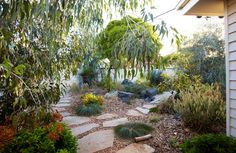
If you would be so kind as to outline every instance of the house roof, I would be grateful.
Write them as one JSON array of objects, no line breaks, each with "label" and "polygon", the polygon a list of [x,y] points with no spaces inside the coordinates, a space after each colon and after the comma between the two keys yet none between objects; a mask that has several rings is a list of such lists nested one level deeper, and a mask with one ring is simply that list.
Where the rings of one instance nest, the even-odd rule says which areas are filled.
[{"label": "house roof", "polygon": [[184,15],[188,15],[203,16],[224,16],[224,0],[182,0],[176,9],[182,11]]}]

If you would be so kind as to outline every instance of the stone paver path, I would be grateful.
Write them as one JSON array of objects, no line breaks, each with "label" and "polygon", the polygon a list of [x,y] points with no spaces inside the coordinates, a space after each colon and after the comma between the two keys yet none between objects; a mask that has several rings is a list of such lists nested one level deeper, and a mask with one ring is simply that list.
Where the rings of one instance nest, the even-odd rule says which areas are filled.
[{"label": "stone paver path", "polygon": [[117,153],[154,153],[155,151],[156,150],[151,147],[145,144],[142,144],[134,143],[132,144],[131,144],[124,148],[118,151]]},{"label": "stone paver path", "polygon": [[88,122],[90,122],[90,118],[86,117],[72,116],[68,116],[63,118],[63,122],[64,122],[70,126],[73,125],[77,125],[82,124]]},{"label": "stone paver path", "polygon": [[131,116],[136,116],[134,117],[139,116],[144,116],[142,114],[135,110],[131,109],[127,111],[126,115]]},{"label": "stone paver path", "polygon": [[107,113],[105,114],[103,114],[97,117],[96,119],[101,120],[109,119],[117,117],[119,115]]},{"label": "stone paver path", "polygon": [[99,131],[89,134],[81,139],[78,140],[78,143],[80,148],[78,152],[81,153],[93,153],[97,151],[105,149],[113,146],[114,139],[114,135],[113,130],[101,130],[103,131]]},{"label": "stone paver path", "polygon": [[[66,110],[71,104],[72,99],[69,94],[65,94],[67,95],[62,96],[58,104],[53,106],[53,110],[55,110],[61,113],[63,117],[63,122],[67,124],[67,125],[71,127],[72,134],[80,139],[77,140],[79,147],[78,153],[92,153],[106,149],[113,146],[115,135],[114,137],[113,127],[122,124],[129,122],[128,117],[137,117],[147,115],[150,109],[156,106],[152,104],[148,104],[132,109],[128,110],[124,116],[120,117],[116,114],[110,113],[106,113],[96,117],[89,117],[75,116]],[[145,144],[141,144],[133,143],[122,149],[116,153],[152,153],[156,150]],[[94,123],[96,119],[98,122]]]},{"label": "stone paver path", "polygon": [[94,128],[99,127],[99,125],[94,123],[92,123],[90,124],[83,125],[76,127],[72,128],[71,130],[73,135],[76,136],[77,136],[91,130]]},{"label": "stone paver path", "polygon": [[128,119],[126,118],[120,118],[118,119],[117,119],[106,121],[103,122],[103,127],[114,127],[118,125],[123,124],[128,122]]},{"label": "stone paver path", "polygon": [[136,107],[136,111],[137,110],[142,113],[147,115],[149,113],[149,109],[144,108],[140,107]]}]

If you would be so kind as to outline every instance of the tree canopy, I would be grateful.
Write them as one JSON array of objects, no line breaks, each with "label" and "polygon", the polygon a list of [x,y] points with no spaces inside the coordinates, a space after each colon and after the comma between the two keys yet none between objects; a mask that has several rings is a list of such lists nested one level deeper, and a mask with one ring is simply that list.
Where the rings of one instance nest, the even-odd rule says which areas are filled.
[{"label": "tree canopy", "polygon": [[[148,69],[148,72],[151,68],[151,64],[158,68],[157,64],[160,56],[159,52],[162,47],[161,41],[158,35],[152,25],[143,21],[142,19],[129,16],[124,16],[121,20],[117,20],[111,21],[103,31],[99,34],[98,43],[99,52],[101,52],[104,58],[108,58],[111,63],[111,67],[116,69],[123,68],[125,72],[125,78],[126,74],[134,76],[137,72],[135,72],[135,68],[141,70],[141,74],[143,69]],[[132,70],[129,70],[130,66]]]}]

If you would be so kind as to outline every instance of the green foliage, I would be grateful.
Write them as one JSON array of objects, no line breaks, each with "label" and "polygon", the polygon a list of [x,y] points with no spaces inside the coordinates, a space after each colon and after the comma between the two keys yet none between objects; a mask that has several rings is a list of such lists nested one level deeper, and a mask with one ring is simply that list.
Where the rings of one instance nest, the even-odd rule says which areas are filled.
[{"label": "green foliage", "polygon": [[110,67],[109,65],[108,71],[109,71],[107,75],[110,77],[110,72],[111,68],[118,69],[124,68],[124,79],[131,76],[133,77],[137,74],[137,70],[140,70],[142,76],[143,70],[147,67],[148,71],[152,70],[151,69],[151,64],[155,65],[157,62],[160,56],[159,52],[162,46],[162,45],[158,36],[155,32],[152,25],[142,21],[142,19],[134,18],[130,16],[126,16],[120,20],[115,20],[110,22],[107,26],[104,31],[99,34],[98,41],[99,50],[102,54],[103,58],[108,58],[110,62]]},{"label": "green foliage", "polygon": [[77,83],[73,83],[70,87],[70,91],[72,94],[76,94],[79,93],[80,89],[79,85]]},{"label": "green foliage", "polygon": [[[0,112],[0,121],[4,122],[6,116],[10,116],[19,112],[30,111],[40,106],[49,109],[50,104],[57,102],[61,91],[61,76],[69,78],[70,74],[75,72],[77,68],[77,64],[83,60],[83,54],[87,46],[81,43],[83,38],[87,39],[82,32],[78,34],[72,30],[75,27],[79,27],[87,32],[102,27],[104,12],[115,8],[118,13],[122,15],[125,11],[134,10],[139,7],[143,7],[150,2],[150,0],[143,2],[137,0],[131,1],[122,0],[118,1],[112,0],[108,2],[83,0],[84,1],[68,0],[53,1],[45,0],[18,0],[16,1],[0,1],[0,9],[1,7],[0,17],[0,89],[3,94],[3,98],[1,98],[1,103],[0,110],[4,110]],[[110,15],[115,12],[105,12]]]},{"label": "green foliage", "polygon": [[79,105],[76,109],[76,111],[77,115],[82,116],[89,116],[101,114],[102,109],[101,105],[92,103],[93,104],[83,105]]},{"label": "green foliage", "polygon": [[127,139],[128,139],[141,136],[149,134],[153,131],[153,128],[150,126],[146,124],[142,123],[137,123],[133,122],[135,123],[128,123],[119,125],[114,128],[114,131],[116,135],[122,138]]},{"label": "green foliage", "polygon": [[177,99],[177,101],[174,105],[174,109],[181,114],[182,118],[185,123],[185,124],[198,131],[204,132],[211,131],[213,130],[214,126],[224,126],[226,117],[226,105],[224,100],[221,94],[220,89],[218,85],[208,85],[200,84],[202,85],[194,86],[189,86],[188,89],[182,90],[180,92],[180,99]]},{"label": "green foliage", "polygon": [[174,114],[175,113],[174,106],[174,99],[172,98],[167,99],[166,101],[162,102],[157,106],[158,112],[158,113],[163,114]]},{"label": "green foliage", "polygon": [[77,142],[75,137],[72,134],[69,128],[69,127],[64,126],[64,131],[60,134],[60,138],[57,142],[56,140],[55,147],[56,149],[62,151],[63,149],[64,153],[68,152],[71,153],[76,153],[78,148],[77,146]]},{"label": "green foliage", "polygon": [[182,54],[189,57],[187,66],[181,66],[183,71],[184,71],[190,75],[200,75],[203,82],[211,84],[212,83],[220,83],[222,87],[223,91],[222,93],[224,93],[225,85],[225,54],[224,41],[222,35],[223,29],[223,25],[214,25],[209,24],[211,25],[205,25],[206,29],[204,31],[194,34],[192,39],[191,39],[187,41],[185,46],[181,51]]},{"label": "green foliage", "polygon": [[158,91],[166,91],[173,90],[177,92],[178,93],[182,90],[184,90],[190,87],[191,86],[201,84],[201,80],[199,76],[189,76],[188,74],[184,73],[177,72],[175,75],[176,76],[171,77],[163,76],[164,81],[159,84],[158,87]]},{"label": "green foliage", "polygon": [[186,142],[180,145],[183,153],[235,153],[236,151],[236,142],[235,138],[229,137],[224,135],[220,135],[206,134],[207,135],[196,136],[194,137],[190,140],[184,141]]},{"label": "green foliage", "polygon": [[151,72],[150,79],[150,83],[153,85],[159,85],[163,80],[162,75],[162,71],[158,70],[155,70]]},{"label": "green foliage", "polygon": [[[15,139],[9,144],[4,147],[3,153],[15,152],[24,153],[38,152],[53,153],[64,150],[65,153],[67,151],[71,153],[76,153],[77,149],[77,144],[76,140],[72,135],[70,131],[67,127],[63,126],[63,132],[62,130],[59,136],[61,137],[57,140],[51,140],[49,136],[48,137],[49,132],[46,128],[37,128],[35,129],[31,132],[27,131],[23,131],[17,134]],[[57,125],[56,123],[52,125]],[[52,131],[50,131],[50,132],[54,132]]]},{"label": "green foliage", "polygon": [[160,116],[155,115],[153,116],[149,116],[148,118],[148,122],[153,123],[158,123],[160,120]]},{"label": "green foliage", "polygon": [[130,84],[124,85],[124,91],[134,93],[135,95],[135,97],[140,98],[145,98],[140,96],[142,96],[142,92],[146,90],[148,87],[146,84],[140,83],[142,84],[135,83],[134,84]]}]

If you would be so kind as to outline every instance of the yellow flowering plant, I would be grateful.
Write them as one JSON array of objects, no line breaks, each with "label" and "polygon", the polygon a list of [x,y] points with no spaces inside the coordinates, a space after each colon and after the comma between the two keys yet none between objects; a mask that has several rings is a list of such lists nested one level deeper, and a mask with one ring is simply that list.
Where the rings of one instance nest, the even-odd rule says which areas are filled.
[{"label": "yellow flowering plant", "polygon": [[91,93],[88,93],[83,95],[82,94],[81,99],[84,105],[87,105],[93,103],[93,104],[97,104],[102,105],[104,100],[103,96],[97,96]]}]

